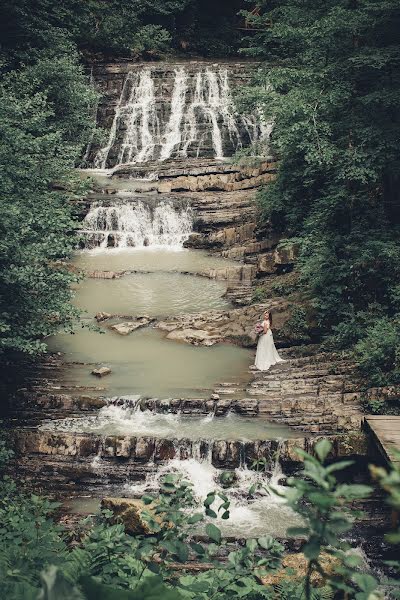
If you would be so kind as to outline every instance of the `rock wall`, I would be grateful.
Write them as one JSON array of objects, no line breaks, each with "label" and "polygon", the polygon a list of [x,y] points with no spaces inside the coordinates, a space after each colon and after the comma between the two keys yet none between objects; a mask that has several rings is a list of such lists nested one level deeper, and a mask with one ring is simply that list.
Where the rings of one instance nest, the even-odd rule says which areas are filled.
[{"label": "rock wall", "polygon": [[143,163],[153,159],[213,157],[232,156],[236,150],[257,140],[267,129],[260,121],[259,115],[243,115],[237,111],[234,98],[235,90],[249,82],[255,67],[255,63],[195,61],[136,63],[126,61],[116,64],[98,63],[92,67],[91,74],[102,96],[97,111],[98,122],[108,133],[108,139],[102,148],[94,145],[89,147],[86,156],[87,161],[97,167],[108,168],[123,163]]},{"label": "rock wall", "polygon": [[[275,464],[278,440],[244,442],[235,440],[220,440],[196,442],[183,439],[178,440],[121,436],[103,436],[84,434],[54,433],[31,430],[16,430],[13,434],[16,457],[13,474],[35,484],[54,489],[61,493],[69,489],[77,493],[99,486],[110,485],[120,485],[129,481],[142,480],[149,471],[154,471],[158,465],[175,458],[183,460],[194,456],[209,460],[217,468],[232,469],[251,464],[256,459],[265,458],[270,468]],[[299,437],[279,443],[280,463],[285,473],[292,474],[301,468],[302,460],[296,452],[297,447],[312,453],[318,438]],[[364,438],[362,434],[358,436],[339,435],[332,438],[334,445],[329,458],[333,460],[341,457],[358,455],[365,445]]]},{"label": "rock wall", "polygon": [[[108,140],[102,148],[90,143],[85,156],[87,165],[113,169],[110,183],[105,191],[112,194],[114,200],[119,200],[112,182],[119,178],[130,179],[131,199],[124,194],[125,201],[138,202],[138,194],[144,194],[148,201],[154,202],[154,196],[174,202],[188,202],[193,208],[195,217],[194,234],[187,242],[188,247],[213,249],[233,259],[258,264],[257,254],[271,249],[271,238],[267,242],[258,231],[258,213],[255,199],[256,189],[268,183],[275,177],[276,165],[271,158],[253,165],[245,164],[234,164],[228,160],[238,150],[261,138],[267,140],[271,129],[256,113],[245,115],[236,109],[236,91],[249,83],[258,64],[250,61],[219,61],[185,60],[176,62],[138,63],[126,61],[118,63],[95,63],[91,70],[92,77],[102,95],[97,112],[98,124],[107,131]],[[106,203],[111,199],[102,197]]]}]

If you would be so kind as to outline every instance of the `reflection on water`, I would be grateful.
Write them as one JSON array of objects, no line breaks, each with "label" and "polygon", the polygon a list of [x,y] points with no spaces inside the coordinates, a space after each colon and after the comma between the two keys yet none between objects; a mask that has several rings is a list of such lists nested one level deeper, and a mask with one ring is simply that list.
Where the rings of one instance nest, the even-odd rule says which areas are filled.
[{"label": "reflection on water", "polygon": [[149,247],[134,249],[136,248],[97,250],[86,251],[77,253],[74,259],[74,263],[77,267],[87,271],[102,270],[110,270],[114,271],[129,270],[162,271],[178,271],[196,273],[209,269],[222,269],[233,266],[237,267],[239,263],[216,256],[210,255],[204,251],[180,250],[162,250]]},{"label": "reflection on water", "polygon": [[99,384],[107,389],[102,394],[109,396],[135,394],[165,398],[170,397],[206,397],[218,381],[238,381],[247,379],[247,369],[253,354],[246,349],[225,345],[220,345],[209,348],[192,346],[166,340],[160,331],[155,329],[141,329],[128,336],[121,336],[109,330],[103,334],[83,329],[78,331],[73,335],[61,333],[48,341],[50,351],[64,351],[66,361],[100,363],[111,367],[113,373],[99,381],[91,376],[91,365],[72,365],[61,372],[60,379],[64,385],[76,385],[91,386]]},{"label": "reflection on water", "polygon": [[247,440],[270,439],[295,437],[299,435],[287,427],[261,419],[256,419],[241,417],[231,413],[224,417],[215,417],[211,415],[200,417],[166,413],[158,414],[147,410],[142,411],[119,406],[110,405],[101,409],[98,415],[79,418],[68,418],[50,421],[41,426],[42,429],[52,431],[95,433],[102,435],[124,435],[144,437],[148,436],[169,439],[211,440],[215,439],[222,440],[226,439]]},{"label": "reflection on water", "polygon": [[206,310],[228,308],[229,304],[222,297],[226,288],[225,283],[198,277],[173,273],[160,272],[156,273],[127,275],[117,279],[86,279],[79,286],[76,296],[75,303],[82,309],[88,312],[88,316],[93,317],[97,312],[104,311],[114,314],[137,316],[145,314],[152,316],[162,316]]}]

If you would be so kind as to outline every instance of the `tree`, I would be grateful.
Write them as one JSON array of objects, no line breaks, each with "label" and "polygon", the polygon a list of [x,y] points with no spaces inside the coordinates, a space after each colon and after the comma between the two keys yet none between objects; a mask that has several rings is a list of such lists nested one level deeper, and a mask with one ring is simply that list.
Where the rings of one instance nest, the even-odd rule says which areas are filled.
[{"label": "tree", "polygon": [[88,85],[76,51],[61,37],[53,49],[44,49],[32,64],[5,74],[0,89],[0,127],[2,142],[0,146],[0,162],[2,174],[0,181],[0,251],[0,351],[13,350],[33,354],[44,350],[43,338],[62,328],[71,328],[78,313],[71,305],[72,294],[71,283],[77,279],[65,263],[76,244],[75,231],[78,225],[73,218],[70,200],[80,191],[81,185],[72,170],[93,125],[90,109],[97,95]]},{"label": "tree", "polygon": [[[248,16],[259,30],[247,43],[246,54],[264,61],[254,88],[247,89],[244,102],[262,107],[266,116],[275,120],[272,147],[280,162],[277,180],[259,195],[264,217],[287,238],[295,238],[301,247],[299,266],[305,296],[315,309],[321,331],[336,348],[350,348],[367,336],[378,319],[396,323],[400,309],[399,299],[400,253],[398,242],[400,219],[400,196],[398,190],[400,163],[397,149],[400,141],[400,80],[398,31],[400,23],[400,9],[396,0],[350,0],[308,1],[285,0],[259,3],[260,15]],[[399,372],[393,361],[386,365],[386,372]],[[397,325],[396,342],[400,343],[400,331]]]}]

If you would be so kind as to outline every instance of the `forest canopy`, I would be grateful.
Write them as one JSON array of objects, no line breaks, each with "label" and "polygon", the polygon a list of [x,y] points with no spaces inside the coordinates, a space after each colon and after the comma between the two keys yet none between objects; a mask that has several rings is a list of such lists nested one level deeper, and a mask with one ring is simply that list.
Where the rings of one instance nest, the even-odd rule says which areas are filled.
[{"label": "forest canopy", "polygon": [[28,54],[48,45],[48,34],[64,30],[73,42],[83,51],[90,53],[102,53],[115,56],[157,56],[161,53],[179,51],[208,56],[223,56],[236,54],[240,46],[240,31],[238,27],[243,19],[238,13],[247,4],[241,0],[158,0],[66,0],[61,3],[50,0],[14,0],[5,0],[0,31],[3,48],[12,55],[24,48]]},{"label": "forest canopy", "polygon": [[400,6],[396,0],[285,0],[269,0],[259,4],[259,16],[249,16],[257,32],[248,42],[245,54],[261,61],[263,65],[253,86],[247,90],[246,98],[250,105],[263,107],[266,118],[273,118],[275,123],[272,139],[272,149],[279,161],[278,178],[261,192],[259,199],[265,220],[300,249],[298,287],[305,305],[312,308],[311,320],[327,348],[355,350],[356,358],[367,380],[377,385],[400,380],[400,189],[400,48],[399,44]]}]

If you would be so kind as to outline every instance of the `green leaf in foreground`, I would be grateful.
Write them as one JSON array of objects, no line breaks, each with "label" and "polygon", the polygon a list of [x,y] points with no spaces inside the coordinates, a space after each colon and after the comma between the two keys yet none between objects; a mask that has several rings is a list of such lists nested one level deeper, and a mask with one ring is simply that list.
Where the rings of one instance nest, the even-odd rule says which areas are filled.
[{"label": "green leaf in foreground", "polygon": [[206,533],[215,543],[220,544],[221,542],[222,537],[220,529],[213,524],[211,523],[207,525],[205,529]]}]

